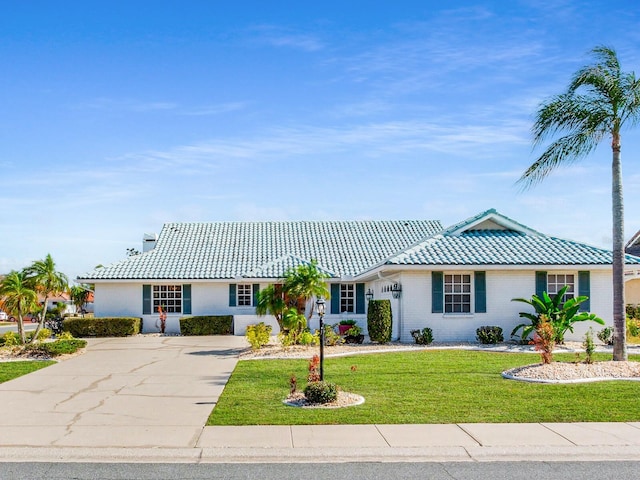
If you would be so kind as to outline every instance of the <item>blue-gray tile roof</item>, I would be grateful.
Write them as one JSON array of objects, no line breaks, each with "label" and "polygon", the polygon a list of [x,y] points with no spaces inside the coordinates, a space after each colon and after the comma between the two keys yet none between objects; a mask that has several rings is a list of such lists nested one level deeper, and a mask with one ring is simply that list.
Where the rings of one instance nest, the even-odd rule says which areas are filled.
[{"label": "blue-gray tile roof", "polygon": [[81,280],[120,279],[231,279],[243,277],[250,278],[281,278],[290,267],[316,259],[321,270],[334,277],[352,276],[366,270],[425,238],[442,230],[441,222],[424,220],[398,221],[339,221],[172,223],[164,224],[155,249],[80,276]]},{"label": "blue-gray tile roof", "polygon": [[[406,251],[387,260],[386,264],[402,265],[604,265],[613,263],[611,251],[571,241],[539,234],[533,235],[511,230],[469,230],[457,235],[437,234]],[[640,258],[626,255],[626,264],[640,264]]]}]

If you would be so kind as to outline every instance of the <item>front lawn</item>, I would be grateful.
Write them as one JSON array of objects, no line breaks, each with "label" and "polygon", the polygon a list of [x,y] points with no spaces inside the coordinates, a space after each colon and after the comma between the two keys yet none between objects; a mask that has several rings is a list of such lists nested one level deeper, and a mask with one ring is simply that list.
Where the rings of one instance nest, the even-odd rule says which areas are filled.
[{"label": "front lawn", "polygon": [[12,362],[0,362],[0,383],[2,383],[32,372],[56,363],[53,361],[14,361]]},{"label": "front lawn", "polygon": [[[640,421],[640,382],[620,381],[560,385],[527,383],[502,379],[501,372],[510,368],[539,362],[539,354],[497,353],[455,350],[429,350],[427,351],[387,353],[325,359],[325,379],[339,385],[343,390],[365,396],[364,405],[338,409],[303,409],[286,406],[281,401],[288,395],[290,375],[296,375],[300,390],[305,387],[308,360],[264,360],[239,362],[208,421],[208,425],[368,424],[425,423],[464,423],[487,422],[491,423]],[[558,361],[574,361],[574,354],[558,354],[553,357]],[[612,355],[596,354],[595,360],[610,360]],[[634,356],[631,360],[640,361],[640,356]]]}]

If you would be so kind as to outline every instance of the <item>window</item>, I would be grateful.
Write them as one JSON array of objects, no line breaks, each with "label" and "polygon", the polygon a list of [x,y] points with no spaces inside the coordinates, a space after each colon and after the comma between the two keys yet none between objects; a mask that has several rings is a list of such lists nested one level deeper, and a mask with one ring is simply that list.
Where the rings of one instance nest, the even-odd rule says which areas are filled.
[{"label": "window", "polygon": [[575,296],[575,276],[572,274],[547,274],[547,292],[551,298],[560,291],[565,286],[569,286],[562,300],[563,303]]},{"label": "window", "polygon": [[444,313],[471,313],[471,275],[467,274],[455,274],[451,275],[447,274],[444,277]]},{"label": "window", "polygon": [[237,284],[237,306],[251,306],[253,297],[252,286],[251,284]]},{"label": "window", "polygon": [[340,313],[355,313],[355,284],[340,284]]},{"label": "window", "polygon": [[153,285],[152,295],[153,305],[153,313],[158,312],[158,307],[161,307],[167,313],[182,313],[182,285]]}]

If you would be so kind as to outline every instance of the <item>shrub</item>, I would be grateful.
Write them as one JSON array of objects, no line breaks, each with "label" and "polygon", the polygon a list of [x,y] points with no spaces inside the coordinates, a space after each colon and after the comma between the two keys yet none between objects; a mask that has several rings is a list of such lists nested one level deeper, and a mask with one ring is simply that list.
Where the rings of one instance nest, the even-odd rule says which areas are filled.
[{"label": "shrub", "polygon": [[330,325],[325,324],[324,327],[325,331],[325,335],[324,342],[325,346],[333,346],[344,343],[344,338],[335,332],[334,328]]},{"label": "shrub", "polygon": [[101,317],[97,318],[68,318],[63,321],[63,331],[70,332],[75,337],[120,337],[134,335],[140,333],[141,319],[133,317]]},{"label": "shrub", "polygon": [[246,329],[246,338],[253,350],[257,350],[268,343],[269,341],[272,328],[270,325],[266,325],[263,321],[259,323],[254,325],[248,325]]},{"label": "shrub", "polygon": [[308,367],[308,373],[307,382],[310,383],[318,382],[320,379],[319,367],[320,365],[320,358],[318,355],[314,355],[309,362]]},{"label": "shrub", "polygon": [[595,350],[595,346],[593,338],[593,329],[589,328],[585,335],[585,340],[584,338],[583,346],[585,350],[586,356],[585,363],[589,364],[593,363],[592,357]]},{"label": "shrub", "polygon": [[598,339],[603,343],[607,345],[613,345],[614,341],[613,336],[613,328],[611,327],[605,327],[604,329],[600,330],[597,334]]},{"label": "shrub", "polygon": [[1,341],[2,345],[7,346],[16,346],[20,344],[21,342],[20,337],[15,332],[11,331],[6,331],[1,338]]},{"label": "shrub", "polygon": [[504,341],[503,332],[502,328],[498,326],[482,326],[476,330],[476,337],[478,341],[482,344],[496,344]]},{"label": "shrub", "polygon": [[30,344],[25,346],[25,350],[35,353],[41,353],[47,355],[53,356],[53,357],[65,354],[71,354],[82,348],[86,347],[87,343],[86,340],[78,339],[59,339],[52,342],[41,343],[37,344]]},{"label": "shrub", "polygon": [[392,328],[392,313],[390,300],[386,299],[384,300],[371,300],[369,303],[367,317],[367,323],[369,336],[372,341],[380,343],[386,343],[391,340]]},{"label": "shrub", "polygon": [[320,341],[319,338],[319,332],[312,333],[308,330],[304,330],[299,337],[299,344],[305,346],[314,345],[318,345]]},{"label": "shrub", "polygon": [[315,382],[311,382],[305,387],[304,392],[307,401],[311,403],[324,404],[332,402],[337,399],[337,386],[333,383],[322,381]]},{"label": "shrub", "polygon": [[640,325],[638,319],[634,318],[627,318],[626,323],[627,329],[630,336],[637,337],[640,335]]},{"label": "shrub", "polygon": [[188,336],[211,335],[233,335],[233,315],[220,315],[218,316],[193,316],[180,318],[180,331],[182,335]]},{"label": "shrub", "polygon": [[288,332],[280,331],[277,336],[278,340],[285,351],[286,349],[297,343],[296,337],[296,333],[293,331],[286,331]]},{"label": "shrub", "polygon": [[74,338],[72,334],[69,332],[65,331],[57,335],[57,339],[62,340],[70,340]]},{"label": "shrub", "polygon": [[414,340],[416,344],[423,345],[428,345],[433,342],[433,338],[432,329],[428,327],[426,327],[421,330],[411,330],[410,333]]},{"label": "shrub", "polygon": [[[46,328],[42,328],[38,333],[37,341],[43,341],[51,337],[52,336],[52,332],[50,329]],[[32,332],[27,332],[26,337],[26,341],[31,341],[35,332],[31,331]]]}]

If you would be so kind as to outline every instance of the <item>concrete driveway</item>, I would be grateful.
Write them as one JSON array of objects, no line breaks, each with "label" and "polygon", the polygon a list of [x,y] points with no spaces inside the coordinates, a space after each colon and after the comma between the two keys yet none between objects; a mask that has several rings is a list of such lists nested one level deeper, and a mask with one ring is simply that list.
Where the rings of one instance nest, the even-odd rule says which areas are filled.
[{"label": "concrete driveway", "polygon": [[157,447],[195,447],[208,417],[236,364],[238,349],[246,345],[245,337],[181,337],[138,336],[127,338],[90,339],[87,353],[0,385],[0,397],[3,409],[0,418],[0,446]]}]

